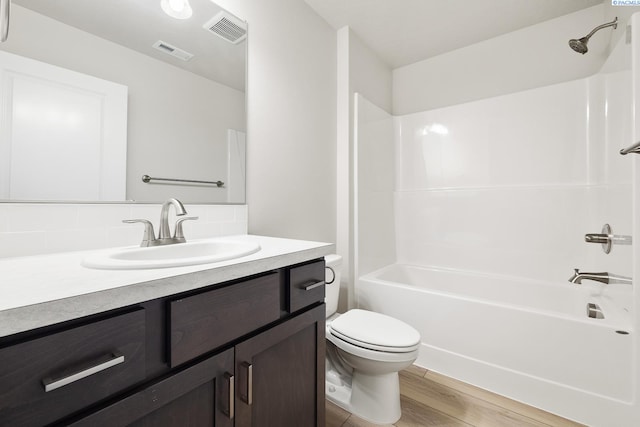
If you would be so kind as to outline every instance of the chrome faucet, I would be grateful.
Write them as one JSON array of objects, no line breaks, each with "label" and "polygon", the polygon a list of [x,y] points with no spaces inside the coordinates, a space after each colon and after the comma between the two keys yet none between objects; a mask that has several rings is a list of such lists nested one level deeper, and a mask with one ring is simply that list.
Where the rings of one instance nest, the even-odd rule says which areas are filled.
[{"label": "chrome faucet", "polygon": [[580,272],[579,269],[575,268],[574,273],[568,280],[572,283],[578,284],[582,284],[582,280],[591,280],[599,282],[606,284],[632,284],[632,278],[613,274],[609,274],[608,272],[592,273],[584,272]]},{"label": "chrome faucet", "polygon": [[[183,204],[179,200],[174,198],[170,198],[164,202],[161,209],[160,224],[160,228],[158,234],[158,240],[163,241],[167,241],[167,239],[171,239],[170,231],[168,221],[169,210],[171,206],[174,206],[177,216],[183,216],[187,214],[186,210]],[[166,243],[159,243],[160,245],[174,243],[172,242],[168,242]]]},{"label": "chrome faucet", "polygon": [[148,220],[142,219],[123,220],[124,223],[143,223],[145,226],[144,236],[140,246],[143,247],[167,245],[186,242],[183,231],[183,222],[189,220],[197,220],[199,217],[184,217],[177,220],[173,237],[171,236],[168,222],[169,210],[171,206],[174,206],[177,216],[185,216],[187,212],[183,205],[178,199],[170,198],[164,202],[161,209],[160,226],[157,239],[156,239],[152,223]]}]

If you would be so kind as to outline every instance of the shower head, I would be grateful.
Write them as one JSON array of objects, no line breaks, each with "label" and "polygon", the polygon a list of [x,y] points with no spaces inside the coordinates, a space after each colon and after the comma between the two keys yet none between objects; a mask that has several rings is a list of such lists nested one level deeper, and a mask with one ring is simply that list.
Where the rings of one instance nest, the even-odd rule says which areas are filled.
[{"label": "shower head", "polygon": [[573,39],[569,40],[569,46],[575,51],[579,53],[584,54],[588,51],[587,42],[588,44],[588,38],[584,37],[580,39]]},{"label": "shower head", "polygon": [[579,53],[584,54],[588,51],[587,45],[590,38],[599,30],[607,27],[612,26],[616,29],[617,27],[617,16],[613,21],[599,26],[594,29],[586,36],[579,39],[572,39],[568,41],[570,48]]}]

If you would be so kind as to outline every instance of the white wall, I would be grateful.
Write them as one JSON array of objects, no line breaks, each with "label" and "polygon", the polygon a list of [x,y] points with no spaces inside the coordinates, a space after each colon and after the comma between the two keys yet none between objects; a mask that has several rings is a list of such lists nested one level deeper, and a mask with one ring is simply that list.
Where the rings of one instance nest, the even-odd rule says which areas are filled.
[{"label": "white wall", "polygon": [[177,194],[175,186],[143,184],[141,175],[207,180],[225,180],[227,169],[227,128],[245,131],[245,98],[244,93],[196,75],[82,31],[21,7],[15,4],[12,8],[11,36],[0,48],[7,51],[125,85],[129,88],[128,120],[127,199],[143,201],[159,201],[179,194],[181,199],[203,202],[226,202],[226,191],[205,187],[180,187]]},{"label": "white wall", "polygon": [[365,97],[372,103],[387,112],[391,112],[392,106],[392,72],[391,67],[379,58],[371,48],[366,45],[354,32],[347,27],[349,36],[349,72],[351,89],[351,93],[358,93]]},{"label": "white wall", "polygon": [[394,130],[394,119],[388,112],[377,106],[358,93],[355,97],[354,149],[355,155],[355,194],[354,209],[355,215],[354,234],[356,278],[361,276],[384,266],[395,263],[396,258],[394,201],[395,179],[395,169],[392,165],[395,157]]},{"label": "white wall", "polygon": [[248,78],[247,169],[247,201],[251,208],[249,227],[250,233],[335,242],[335,214],[336,92],[336,36],[334,31],[301,0],[216,0],[217,4],[247,21],[249,37]]},{"label": "white wall", "polygon": [[391,92],[391,80],[392,76],[390,67],[376,56],[348,27],[342,27],[337,34],[338,65],[337,70],[337,105],[338,111],[337,144],[337,204],[336,208],[337,224],[337,252],[343,257],[342,274],[342,294],[339,310],[343,311],[348,306],[352,306],[354,302],[353,285],[357,267],[355,262],[354,243],[354,159],[356,155],[354,151],[354,98],[356,91],[378,103],[383,110],[390,111],[392,99]]},{"label": "white wall", "polygon": [[337,99],[337,125],[336,174],[336,252],[342,256],[341,289],[340,293],[338,311],[343,312],[352,307],[354,300],[354,295],[352,263],[354,259],[353,230],[354,219],[353,212],[353,151],[351,121],[352,117],[352,94],[350,88],[350,30],[347,26],[337,31],[337,83],[336,87]]},{"label": "white wall", "polygon": [[[608,28],[601,31],[589,41],[589,53],[581,55],[568,48],[568,39],[583,37],[596,26],[606,22],[603,4],[592,7],[463,48],[394,70],[393,75],[393,114],[400,115],[477,100],[585,77],[597,72],[607,56],[612,29]],[[619,26],[617,32],[624,33],[624,26]]]}]

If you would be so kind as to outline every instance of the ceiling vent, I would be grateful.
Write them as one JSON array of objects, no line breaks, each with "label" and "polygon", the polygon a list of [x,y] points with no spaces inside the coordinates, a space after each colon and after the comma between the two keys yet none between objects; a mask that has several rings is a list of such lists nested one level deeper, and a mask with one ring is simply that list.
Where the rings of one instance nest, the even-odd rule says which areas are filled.
[{"label": "ceiling vent", "polygon": [[154,48],[184,61],[189,61],[194,55],[190,53],[176,47],[160,40],[153,44]]},{"label": "ceiling vent", "polygon": [[245,22],[225,11],[221,11],[203,26],[203,28],[233,44],[238,44],[246,38],[247,30],[247,26]]}]

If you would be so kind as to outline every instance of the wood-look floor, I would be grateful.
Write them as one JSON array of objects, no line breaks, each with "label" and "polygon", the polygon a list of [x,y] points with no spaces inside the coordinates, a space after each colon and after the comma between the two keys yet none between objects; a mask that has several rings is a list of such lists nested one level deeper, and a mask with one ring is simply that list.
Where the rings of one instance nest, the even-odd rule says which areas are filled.
[{"label": "wood-look floor", "polygon": [[[398,427],[521,427],[550,427],[577,427],[581,425],[557,416],[436,373],[412,365],[409,369],[400,372],[400,381],[402,412],[402,418],[392,426]],[[376,426],[365,421],[327,401],[326,427],[371,427]]]}]

